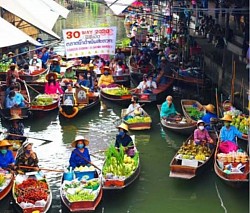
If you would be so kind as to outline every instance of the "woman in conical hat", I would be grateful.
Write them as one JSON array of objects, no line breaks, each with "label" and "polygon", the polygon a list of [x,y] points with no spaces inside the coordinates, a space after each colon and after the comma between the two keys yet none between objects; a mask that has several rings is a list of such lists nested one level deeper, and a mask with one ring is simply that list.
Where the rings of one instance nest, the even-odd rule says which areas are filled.
[{"label": "woman in conical hat", "polygon": [[88,140],[82,136],[77,136],[73,142],[72,141],[71,146],[75,148],[72,152],[70,158],[69,163],[71,168],[72,167],[74,169],[76,167],[84,166],[90,164],[91,161],[89,151],[86,147],[89,143],[89,140]]},{"label": "woman in conical hat", "polygon": [[13,167],[14,165],[14,159],[13,154],[11,150],[9,150],[9,147],[13,146],[7,141],[9,140],[3,140],[1,141],[0,142],[0,168],[7,169],[5,168]]},{"label": "woman in conical hat", "polygon": [[211,126],[210,128],[211,118],[213,119],[217,118],[216,119],[218,118],[215,112],[215,106],[211,104],[207,104],[209,105],[205,105],[204,107],[206,111],[206,112],[202,118],[201,119],[205,122],[206,126],[207,131],[208,130],[212,130]]},{"label": "woman in conical hat", "polygon": [[[18,140],[25,141],[26,137],[23,136],[24,132],[24,124],[20,121],[23,119],[20,115],[16,114],[13,114],[9,120],[11,121],[11,123],[7,131],[9,133],[10,133],[7,137],[8,140]],[[11,134],[15,134],[16,135],[11,135]]]},{"label": "woman in conical hat", "polygon": [[53,72],[50,73],[46,75],[46,80],[49,82],[46,82],[45,87],[45,93],[48,94],[54,94],[58,93],[63,94],[63,90],[61,88],[59,84],[56,80],[57,78],[57,74]]},{"label": "woman in conical hat", "polygon": [[133,146],[133,142],[131,137],[128,134],[128,127],[125,123],[121,123],[120,125],[116,127],[118,130],[118,134],[116,136],[115,147],[119,148],[121,146],[125,147],[132,146]]}]

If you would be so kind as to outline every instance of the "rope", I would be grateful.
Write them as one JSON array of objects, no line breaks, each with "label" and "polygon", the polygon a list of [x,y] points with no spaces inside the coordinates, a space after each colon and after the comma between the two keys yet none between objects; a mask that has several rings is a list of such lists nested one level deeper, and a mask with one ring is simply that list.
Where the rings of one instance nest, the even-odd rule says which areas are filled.
[{"label": "rope", "polygon": [[226,207],[225,207],[222,199],[219,192],[216,182],[215,181],[215,186],[217,194],[221,204],[221,206],[224,210],[225,213],[227,213],[227,211]]}]

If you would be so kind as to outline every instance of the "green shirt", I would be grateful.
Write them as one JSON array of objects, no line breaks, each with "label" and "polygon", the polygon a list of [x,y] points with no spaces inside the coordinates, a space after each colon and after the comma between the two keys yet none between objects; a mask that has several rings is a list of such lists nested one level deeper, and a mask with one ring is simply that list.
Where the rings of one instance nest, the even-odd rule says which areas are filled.
[{"label": "green shirt", "polygon": [[169,106],[166,100],[162,105],[161,108],[160,117],[167,117],[171,115],[172,114],[176,115],[177,113],[177,112],[173,103]]}]

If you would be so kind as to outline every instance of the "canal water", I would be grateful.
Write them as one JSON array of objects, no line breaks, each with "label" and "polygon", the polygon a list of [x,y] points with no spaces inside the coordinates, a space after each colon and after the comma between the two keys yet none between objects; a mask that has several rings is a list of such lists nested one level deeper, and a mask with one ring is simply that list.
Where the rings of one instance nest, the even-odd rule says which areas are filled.
[{"label": "canal water", "polygon": [[[191,180],[184,180],[169,178],[170,167],[169,166],[170,162],[180,145],[185,141],[186,137],[184,136],[164,131],[160,124],[159,113],[155,104],[145,106],[145,110],[150,114],[153,120],[152,128],[146,131],[130,132],[131,135],[135,135],[137,147],[140,153],[141,171],[139,178],[130,186],[122,191],[114,192],[105,192],[102,200],[95,212],[100,213],[181,213],[197,213],[201,212],[206,213],[249,213],[249,188],[235,189],[224,184],[221,180],[217,178],[213,170],[212,166],[201,175]],[[90,152],[106,149],[114,141],[117,131],[115,125],[119,119],[122,107],[106,101],[102,101],[101,105],[95,109],[79,118],[69,121],[60,121],[58,115],[57,111],[53,112],[46,116],[36,119],[25,121],[25,136],[48,139],[54,142],[46,143],[41,140],[30,139],[34,144],[34,148],[39,158],[39,163],[40,167],[55,169],[61,169],[68,165],[69,156],[72,150],[70,144],[77,135],[83,135],[90,140],[89,148]],[[86,10],[83,12],[70,13],[69,17],[66,21],[62,21],[64,28],[74,27],[78,28],[94,26],[98,28],[98,23],[103,23],[103,19],[101,15],[109,12],[100,7],[96,13]],[[53,201],[49,213],[64,212],[68,212],[61,208],[59,191],[62,173],[54,172],[46,172],[51,188],[53,195]],[[190,98],[192,94],[198,96],[200,95],[197,90],[176,92],[173,93],[174,98],[174,102],[178,111],[181,112],[180,105],[180,98]],[[11,196],[9,196],[0,202],[1,212],[14,212],[11,204]],[[102,153],[92,156],[92,162],[101,167],[102,165]],[[106,15],[104,19],[115,25],[122,24],[120,20],[114,17]],[[214,96],[207,89],[207,98],[210,99]],[[74,22],[76,25],[69,25]],[[2,126],[7,125],[2,122]]]}]

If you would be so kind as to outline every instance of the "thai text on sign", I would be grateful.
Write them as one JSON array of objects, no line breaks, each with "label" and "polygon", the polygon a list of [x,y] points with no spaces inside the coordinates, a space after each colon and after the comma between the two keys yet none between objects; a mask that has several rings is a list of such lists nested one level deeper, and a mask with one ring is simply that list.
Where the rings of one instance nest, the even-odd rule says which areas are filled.
[{"label": "thai text on sign", "polygon": [[67,29],[63,30],[63,35],[66,54],[67,59],[68,58],[72,58],[84,56],[99,55],[106,54],[113,55],[115,54],[116,36],[116,27],[105,27],[101,28],[96,28],[74,29]]}]

